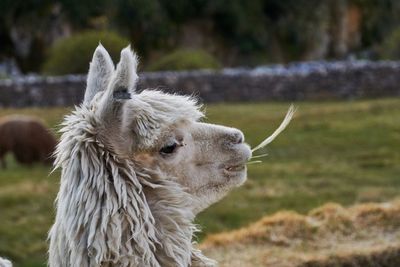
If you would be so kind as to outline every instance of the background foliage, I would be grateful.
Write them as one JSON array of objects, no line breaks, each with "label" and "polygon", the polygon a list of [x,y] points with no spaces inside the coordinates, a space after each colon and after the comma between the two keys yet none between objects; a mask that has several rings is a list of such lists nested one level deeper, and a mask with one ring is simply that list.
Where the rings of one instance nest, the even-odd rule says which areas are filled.
[{"label": "background foliage", "polygon": [[257,0],[250,1],[240,0],[119,0],[115,1],[107,0],[1,0],[0,5],[0,59],[15,58],[23,71],[40,71],[53,44],[60,38],[70,36],[86,30],[113,31],[130,41],[139,52],[144,62],[150,64],[179,47],[193,49],[204,48],[226,66],[241,65],[251,65],[272,62],[285,62],[295,60],[332,58],[338,59],[350,56],[376,58],[380,57],[381,45],[385,40],[399,25],[400,2],[396,0]]},{"label": "background foliage", "polygon": [[206,52],[202,50],[184,49],[180,49],[172,52],[172,53],[162,57],[152,64],[147,68],[150,71],[177,70],[184,70],[207,69],[216,69],[220,68],[220,64],[213,56]]},{"label": "background foliage", "polygon": [[129,44],[128,40],[119,36],[112,32],[87,31],[68,38],[58,40],[51,49],[43,69],[45,74],[57,75],[79,73],[86,73],[88,69],[88,62],[90,62],[93,55],[94,48],[100,43],[106,48],[114,62],[118,62],[120,53],[121,50]]}]

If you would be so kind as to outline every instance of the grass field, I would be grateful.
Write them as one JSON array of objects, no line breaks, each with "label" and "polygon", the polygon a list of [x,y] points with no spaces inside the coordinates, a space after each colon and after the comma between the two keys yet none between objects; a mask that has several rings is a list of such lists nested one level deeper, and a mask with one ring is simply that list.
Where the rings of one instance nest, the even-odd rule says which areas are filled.
[{"label": "grass field", "polygon": [[[234,191],[224,199],[200,215],[197,221],[202,227],[204,233],[199,238],[207,234],[241,227],[257,220],[263,216],[284,209],[293,210],[304,213],[331,200],[344,205],[373,201],[377,202],[389,200],[400,195],[400,99],[390,99],[343,102],[297,103],[298,112],[286,131],[267,148],[260,152],[269,154],[260,165],[249,165],[249,179],[244,186]],[[46,235],[54,217],[53,202],[58,188],[59,172],[49,175],[49,169],[42,166],[35,166],[31,168],[22,167],[13,162],[12,157],[8,157],[9,168],[0,172],[0,255],[10,258],[15,262],[15,266],[31,267],[36,266],[45,266],[46,250]],[[258,103],[256,104],[228,104],[210,105],[206,107],[207,121],[223,124],[243,129],[248,143],[254,146],[275,129],[283,118],[288,107],[289,103]],[[70,109],[62,108],[42,109],[0,110],[0,116],[12,113],[19,113],[40,116],[53,128],[61,121],[62,117]]]}]

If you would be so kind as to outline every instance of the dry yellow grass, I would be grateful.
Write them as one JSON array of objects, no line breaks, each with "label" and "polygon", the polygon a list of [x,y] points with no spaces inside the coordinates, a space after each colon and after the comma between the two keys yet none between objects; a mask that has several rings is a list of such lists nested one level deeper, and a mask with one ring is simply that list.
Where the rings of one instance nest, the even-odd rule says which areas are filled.
[{"label": "dry yellow grass", "polygon": [[245,267],[255,266],[294,267],[337,267],[341,266],[362,267],[400,267],[400,200],[395,200],[391,202],[363,204],[345,208],[337,204],[329,203],[319,208],[310,211],[308,215],[303,215],[293,212],[279,212],[271,216],[267,216],[247,227],[235,231],[222,233],[208,236],[201,246],[206,254],[218,260],[221,267],[228,266],[234,267],[238,266]]}]

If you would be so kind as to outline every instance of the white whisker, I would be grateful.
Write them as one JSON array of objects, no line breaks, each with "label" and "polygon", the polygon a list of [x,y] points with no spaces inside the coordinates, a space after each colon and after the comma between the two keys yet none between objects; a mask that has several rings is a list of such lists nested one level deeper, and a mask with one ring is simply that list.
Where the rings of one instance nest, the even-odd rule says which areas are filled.
[{"label": "white whisker", "polygon": [[253,164],[262,163],[262,161],[258,161],[260,160],[256,161],[250,161],[245,164],[248,165]]},{"label": "white whisker", "polygon": [[268,153],[263,154],[250,157],[252,158],[250,159],[260,158],[268,156]]}]

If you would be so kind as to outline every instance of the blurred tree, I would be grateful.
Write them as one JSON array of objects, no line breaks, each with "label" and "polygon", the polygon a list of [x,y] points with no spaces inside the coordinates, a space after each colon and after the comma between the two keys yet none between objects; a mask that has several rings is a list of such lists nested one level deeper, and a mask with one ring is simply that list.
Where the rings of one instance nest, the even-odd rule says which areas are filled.
[{"label": "blurred tree", "polygon": [[[0,19],[0,62],[13,54],[13,44],[11,39],[10,38],[9,34],[8,29],[4,22]],[[1,19],[1,15],[0,17]]]},{"label": "blurred tree", "polygon": [[208,0],[194,0],[190,1],[186,0],[176,0],[172,1],[168,0],[159,0],[160,5],[168,16],[169,20],[176,26],[178,26],[188,21],[196,18],[202,16],[204,7]]},{"label": "blurred tree", "polygon": [[286,61],[302,59],[311,49],[317,49],[316,45],[320,44],[324,38],[323,33],[327,23],[327,1],[311,0],[288,0],[284,1],[274,0],[264,0],[263,10],[268,20],[268,23],[272,29],[272,33],[278,41],[279,45],[282,47],[284,58]]},{"label": "blurred tree", "polygon": [[230,45],[237,46],[240,51],[244,53],[248,53],[265,48],[268,41],[268,34],[269,26],[265,17],[263,14],[263,0],[257,0],[251,1],[243,0],[216,0],[210,1],[207,10],[208,13],[214,21],[217,30],[225,38],[230,40]]},{"label": "blurred tree", "polygon": [[72,24],[75,28],[84,28],[90,26],[90,18],[97,17],[103,15],[107,9],[111,7],[113,1],[109,0],[59,0],[60,5],[61,4],[63,11],[68,19]]},{"label": "blurred tree", "polygon": [[329,46],[327,55],[331,57],[338,58],[343,57],[347,53],[346,34],[346,13],[348,5],[347,0],[329,0],[328,3],[330,12],[329,13],[329,22],[328,31],[330,38]]},{"label": "blurred tree", "polygon": [[93,53],[100,41],[107,50],[116,63],[119,59],[120,51],[129,44],[129,40],[126,39],[113,32],[105,31],[86,31],[58,41],[53,45],[50,51],[49,56],[44,65],[43,71],[45,74],[56,75],[72,74],[87,73],[88,65],[92,57]]},{"label": "blurred tree", "polygon": [[397,27],[396,29],[392,31],[392,32],[385,40],[381,46],[379,50],[379,54],[380,58],[387,59],[394,59],[399,60],[400,58],[400,27]]},{"label": "blurred tree", "polygon": [[383,41],[400,23],[400,1],[395,0],[247,0],[69,0],[0,0],[0,57],[15,57],[24,71],[38,71],[48,49],[56,39],[87,29],[112,30],[127,35],[144,58],[156,58],[176,47],[202,48],[218,56],[221,61],[227,64],[246,64],[253,62],[260,63],[274,61],[287,61],[309,59],[338,58],[345,57],[353,51],[369,49],[379,46]]},{"label": "blurred tree", "polygon": [[217,69],[221,67],[220,63],[211,55],[203,50],[183,49],[178,49],[173,52],[162,57],[156,61],[147,68],[148,71],[154,71],[177,70],[183,70],[206,69]]},{"label": "blurred tree", "polygon": [[[52,0],[2,0],[0,3],[0,27],[2,40],[0,40],[4,49],[0,50],[3,56],[15,56],[19,65],[23,70],[36,69],[35,66],[30,59],[37,56],[41,57],[44,51],[39,49],[42,45],[40,36],[52,11]],[[35,56],[31,51],[36,47]]]},{"label": "blurred tree", "polygon": [[351,2],[357,5],[361,8],[363,17],[362,24],[362,47],[370,47],[376,45],[380,43],[384,40],[386,36],[390,35],[393,30],[400,24],[400,1],[396,0],[351,0]]},{"label": "blurred tree", "polygon": [[171,28],[170,21],[165,11],[160,4],[158,0],[118,0],[114,2],[114,10],[112,16],[113,20],[118,28],[122,29],[125,33],[129,34],[131,40],[134,40],[134,44],[141,54],[146,54],[152,49],[167,46],[169,37],[172,33]]}]

